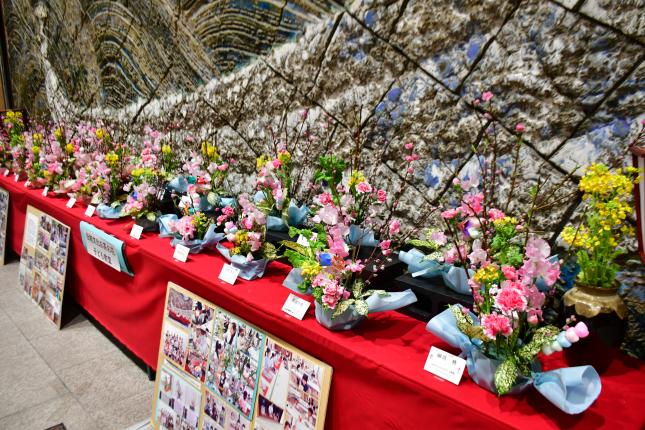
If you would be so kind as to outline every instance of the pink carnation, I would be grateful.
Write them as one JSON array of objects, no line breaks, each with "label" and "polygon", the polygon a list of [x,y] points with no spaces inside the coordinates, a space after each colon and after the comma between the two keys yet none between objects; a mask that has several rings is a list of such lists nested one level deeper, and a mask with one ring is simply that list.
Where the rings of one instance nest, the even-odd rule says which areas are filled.
[{"label": "pink carnation", "polygon": [[356,185],[356,190],[360,193],[368,193],[372,191],[372,188],[370,184],[364,181],[363,181]]},{"label": "pink carnation", "polygon": [[514,267],[510,266],[502,266],[502,268],[501,269],[506,279],[512,281],[516,281],[518,276],[517,271]]},{"label": "pink carnation", "polygon": [[379,189],[377,193],[377,198],[379,202],[384,203],[387,199],[387,194],[385,190]]},{"label": "pink carnation", "polygon": [[502,315],[496,314],[492,314],[488,315],[484,315],[481,320],[481,324],[483,328],[485,335],[491,339],[495,340],[498,334],[502,334],[503,336],[508,337],[512,333],[512,329],[510,321],[508,317]]},{"label": "pink carnation", "polygon": [[330,204],[333,202],[331,194],[328,192],[324,192],[318,196],[318,200],[319,200],[321,204],[326,205],[326,204]]},{"label": "pink carnation", "polygon": [[493,93],[489,91],[487,91],[483,93],[481,99],[485,102],[487,102],[493,98]]},{"label": "pink carnation", "polygon": [[395,219],[390,222],[389,230],[391,235],[395,235],[399,233],[401,224],[400,220],[396,219]]},{"label": "pink carnation", "polygon": [[494,209],[490,209],[488,213],[489,218],[494,221],[494,220],[503,219],[505,216],[504,212],[501,211],[501,210],[493,208]]},{"label": "pink carnation", "polygon": [[512,281],[505,281],[507,283],[497,295],[495,299],[495,304],[502,312],[507,313],[514,311],[522,312],[526,310],[527,300],[520,289],[514,287]]}]

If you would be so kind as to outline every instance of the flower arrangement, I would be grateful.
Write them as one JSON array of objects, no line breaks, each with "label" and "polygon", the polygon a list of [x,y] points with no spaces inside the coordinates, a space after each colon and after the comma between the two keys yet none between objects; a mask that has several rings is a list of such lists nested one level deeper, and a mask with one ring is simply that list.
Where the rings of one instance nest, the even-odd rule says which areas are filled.
[{"label": "flower arrangement", "polygon": [[69,187],[66,185],[74,182],[76,175],[76,169],[77,161],[80,151],[80,146],[77,140],[70,137],[71,133],[65,126],[61,124],[51,130],[48,140],[51,148],[50,152],[45,156],[45,160],[47,169],[46,175],[47,179],[47,186],[57,194]]},{"label": "flower arrangement", "polygon": [[47,181],[45,173],[47,170],[43,168],[44,166],[44,158],[48,149],[45,145],[44,136],[42,127],[36,127],[37,132],[30,133],[26,133],[25,138],[25,148],[26,152],[25,169],[27,173],[27,178],[30,185],[38,187],[42,187]]},{"label": "flower arrangement", "polygon": [[264,155],[260,156],[256,162],[257,173],[256,186],[257,190],[261,192],[258,207],[267,214],[275,216],[281,216],[284,210],[288,208],[291,197],[290,191],[292,182],[292,171],[293,167],[291,154],[285,149],[280,149],[274,158]]},{"label": "flower arrangement", "polygon": [[188,211],[180,219],[169,223],[171,233],[174,234],[176,238],[184,242],[189,242],[193,240],[203,240],[212,223],[212,219],[209,218],[204,214],[200,212],[192,212]]},{"label": "flower arrangement", "polygon": [[231,256],[241,256],[248,262],[261,259],[272,260],[276,258],[276,251],[274,245],[266,241],[266,215],[250,200],[248,195],[243,194],[239,196],[238,201],[240,207],[237,222],[225,220],[234,216],[235,211],[231,208],[226,209],[226,213],[218,217],[217,223],[225,222],[225,227],[224,232],[227,239],[233,244],[233,248],[229,251]]},{"label": "flower arrangement", "polygon": [[[7,139],[5,142],[3,138],[3,165],[10,163],[12,172],[19,175],[24,172],[24,167],[26,163],[25,143],[23,134],[24,126],[22,113],[18,111],[8,111],[3,119],[3,124]],[[10,158],[5,156],[6,152],[10,154]]]},{"label": "flower arrangement", "polygon": [[562,240],[575,252],[580,269],[577,278],[580,283],[587,286],[605,288],[613,288],[618,268],[615,259],[626,252],[620,245],[628,237],[634,235],[634,229],[627,222],[627,216],[633,212],[631,201],[633,186],[641,181],[638,169],[631,167],[612,169],[603,164],[592,164],[587,169],[579,184],[579,189],[583,194],[585,209],[582,220],[577,227],[570,225],[564,228],[561,234]]},{"label": "flower arrangement", "polygon": [[[220,195],[229,195],[224,184],[230,170],[230,164],[220,154],[218,148],[214,145],[207,141],[202,141],[199,150],[191,153],[191,157],[183,166],[183,170],[187,175],[186,179],[189,184],[193,185],[192,190],[199,195],[197,205],[204,210],[208,210],[217,204]],[[204,202],[201,202],[202,197],[205,197]],[[194,140],[189,137],[189,141]]]}]

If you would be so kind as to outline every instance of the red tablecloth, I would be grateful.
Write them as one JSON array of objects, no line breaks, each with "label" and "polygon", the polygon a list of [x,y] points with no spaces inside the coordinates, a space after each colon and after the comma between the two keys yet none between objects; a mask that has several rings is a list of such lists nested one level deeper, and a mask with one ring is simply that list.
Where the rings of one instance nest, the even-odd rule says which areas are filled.
[{"label": "red tablecloth", "polygon": [[[595,428],[636,429],[645,426],[645,376],[642,363],[619,353],[609,369],[601,374],[603,387],[599,398],[584,414],[573,416],[565,415],[533,390],[520,397],[507,396],[499,398],[476,385],[465,376],[458,387],[422,370],[431,344],[456,353],[425,330],[425,324],[395,312],[376,313],[354,331],[331,333],[316,322],[311,308],[302,322],[280,312],[289,291],[280,285],[290,268],[278,263],[271,263],[263,279],[250,282],[239,280],[234,287],[217,280],[224,260],[216,254],[190,256],[187,263],[174,262],[169,241],[148,233],[139,241],[129,238],[130,223],[123,221],[105,221],[93,216],[91,223],[125,241],[127,259],[134,272],[134,277],[119,273],[89,256],[83,248],[79,228],[80,220],[88,220],[79,204],[71,210],[65,207],[66,199],[43,197],[40,190],[29,190],[11,178],[0,177],[0,185],[11,193],[8,241],[16,252],[20,252],[26,207],[29,203],[73,228],[65,296],[71,296],[129,349],[152,367],[156,365],[166,287],[169,280],[230,311],[332,366],[334,371],[326,421],[328,429],[352,429],[499,428],[504,427],[529,429],[566,428],[591,429]],[[553,354],[544,363],[547,369],[565,366],[563,354]]]}]

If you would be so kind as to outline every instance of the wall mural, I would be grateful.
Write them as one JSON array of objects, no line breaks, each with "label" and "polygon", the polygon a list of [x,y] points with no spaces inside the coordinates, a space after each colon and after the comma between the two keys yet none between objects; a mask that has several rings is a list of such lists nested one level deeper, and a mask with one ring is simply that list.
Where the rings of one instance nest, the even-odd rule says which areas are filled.
[{"label": "wall mural", "polygon": [[[183,128],[201,136],[216,136],[222,152],[239,157],[238,189],[248,189],[256,157],[268,148],[264,138],[267,126],[285,118],[292,122],[306,108],[312,118],[331,118],[335,124],[332,150],[344,151],[359,131],[364,140],[363,156],[372,173],[387,181],[401,178],[395,167],[396,149],[413,141],[424,163],[416,170],[400,210],[410,220],[423,213],[419,208],[439,200],[454,177],[471,176],[475,162],[472,148],[479,146],[487,125],[479,123],[472,101],[488,90],[492,91],[501,122],[500,137],[511,141],[516,122],[525,123],[524,184],[543,177],[575,183],[578,175],[566,178],[569,173],[594,161],[623,163],[622,155],[645,110],[645,18],[641,11],[645,1],[624,2],[620,7],[598,0],[525,1],[387,0],[328,1],[174,0],[103,1],[75,0],[5,0],[16,105],[36,116],[47,114],[58,120],[101,117],[136,128],[148,123],[165,130],[180,121]],[[556,230],[577,211],[575,199],[554,208],[545,221],[547,229]],[[508,159],[500,158],[498,167],[503,170]]]}]

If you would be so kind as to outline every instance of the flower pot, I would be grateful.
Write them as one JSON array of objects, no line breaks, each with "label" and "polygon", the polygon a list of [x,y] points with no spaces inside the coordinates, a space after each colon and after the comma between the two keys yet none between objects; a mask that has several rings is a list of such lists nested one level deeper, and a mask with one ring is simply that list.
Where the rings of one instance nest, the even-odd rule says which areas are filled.
[{"label": "flower pot", "polygon": [[350,306],[346,311],[332,319],[335,310],[331,309],[325,309],[322,304],[316,301],[315,304],[315,312],[316,320],[324,327],[332,331],[348,330],[352,329],[362,322],[366,318],[358,314],[355,310],[354,306]]},{"label": "flower pot", "polygon": [[158,232],[159,230],[158,217],[151,221],[151,220],[146,217],[143,217],[136,219],[135,224],[142,227],[143,228],[143,232]]},{"label": "flower pot", "polygon": [[618,294],[618,286],[611,288],[600,288],[578,284],[565,293],[563,298],[565,309],[565,316],[575,312],[577,320],[582,321],[589,327],[590,336],[574,348],[565,349],[565,355],[570,365],[592,364],[599,373],[607,369],[612,359],[612,354],[602,353],[608,348],[618,348],[622,342],[625,334],[627,309],[622,299]]}]

